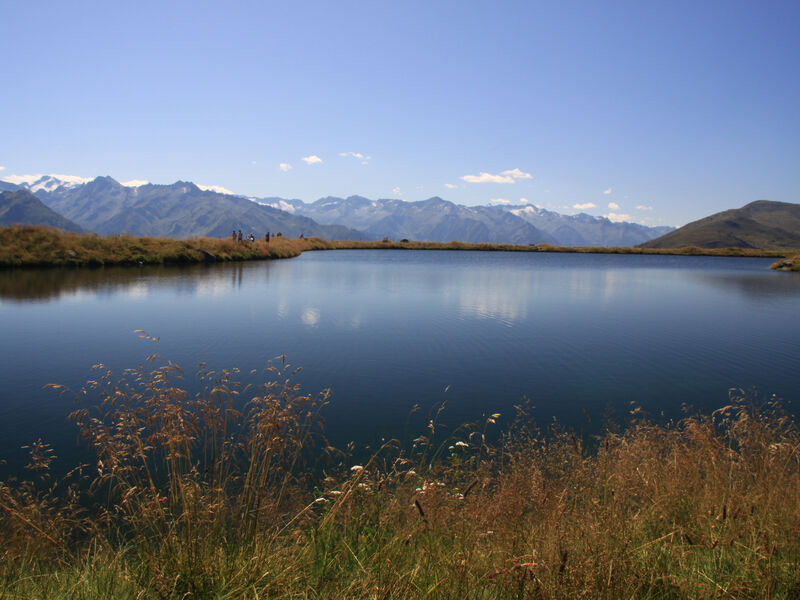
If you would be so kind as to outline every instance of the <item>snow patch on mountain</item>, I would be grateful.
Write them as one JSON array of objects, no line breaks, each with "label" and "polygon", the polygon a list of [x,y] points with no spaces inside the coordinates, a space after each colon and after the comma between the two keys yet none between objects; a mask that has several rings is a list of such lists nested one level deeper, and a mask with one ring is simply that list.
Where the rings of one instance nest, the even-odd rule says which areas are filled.
[{"label": "snow patch on mountain", "polygon": [[61,187],[65,187],[70,188],[87,183],[95,178],[86,178],[77,176],[60,174],[32,174],[28,175],[8,175],[1,180],[24,187],[33,193],[40,191],[50,192]]},{"label": "snow patch on mountain", "polygon": [[211,191],[222,194],[232,195],[236,195],[235,192],[221,186],[214,185],[210,186],[195,184],[200,189],[204,191]]},{"label": "snow patch on mountain", "polygon": [[260,204],[274,208],[293,214],[296,212],[296,208],[294,205],[283,200],[277,200],[279,201],[263,202],[257,202]]}]

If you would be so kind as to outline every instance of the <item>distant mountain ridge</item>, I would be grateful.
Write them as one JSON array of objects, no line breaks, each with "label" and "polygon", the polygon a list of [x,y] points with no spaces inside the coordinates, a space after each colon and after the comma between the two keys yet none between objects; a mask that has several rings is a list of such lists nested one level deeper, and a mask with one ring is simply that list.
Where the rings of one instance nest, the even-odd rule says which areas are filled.
[{"label": "distant mountain ridge", "polygon": [[[261,237],[268,231],[296,238],[301,234],[329,239],[365,239],[360,232],[339,225],[323,226],[306,217],[295,215],[254,202],[247,198],[201,188],[190,182],[179,181],[169,185],[144,184],[135,186],[121,184],[112,178],[101,176],[84,183],[69,185],[39,185],[36,194],[51,209],[74,221],[84,228],[103,235],[127,233],[134,235],[178,238],[201,237],[226,237],[235,229]],[[21,182],[20,187],[35,187],[35,183]]]},{"label": "distant mountain ridge", "polygon": [[340,223],[362,231],[370,238],[410,239],[443,242],[449,241],[528,244],[556,243],[552,237],[526,222],[495,207],[466,207],[435,197],[417,202],[408,202],[396,199],[370,200],[359,195],[346,198],[326,197],[309,204],[296,200],[271,199],[270,205],[276,207],[280,206],[311,218],[318,222],[327,224]]},{"label": "distant mountain ridge", "polygon": [[524,219],[558,240],[559,245],[574,246],[633,246],[665,234],[675,229],[667,226],[652,227],[630,222],[615,222],[605,217],[593,216],[583,213],[575,215],[566,215],[530,205],[520,207],[510,206],[504,207],[511,213]]},{"label": "distant mountain ridge", "polygon": [[0,191],[0,226],[6,226],[18,224],[44,225],[72,232],[82,232],[83,230],[80,226],[50,209],[35,195],[24,189],[19,189],[15,191]]},{"label": "distant mountain ridge", "polygon": [[509,243],[547,243],[561,245],[596,246],[632,246],[657,237],[673,229],[669,227],[652,227],[626,222],[613,222],[603,217],[593,217],[584,213],[569,216],[528,205],[466,206],[455,204],[437,197],[418,202],[408,202],[396,199],[370,200],[359,195],[346,198],[326,197],[312,203],[278,198],[266,198],[258,200],[271,206],[307,216],[321,223],[339,223],[360,230],[373,237],[405,238],[432,241],[449,241]]},{"label": "distant mountain ridge", "polygon": [[465,206],[436,197],[416,202],[393,199],[373,200],[360,196],[322,198],[312,203],[275,197],[265,198],[246,198],[216,186],[200,186],[183,180],[167,185],[158,185],[143,181],[118,182],[110,177],[87,178],[57,175],[7,176],[0,184],[0,189],[26,189],[33,192],[51,209],[74,221],[83,228],[102,234],[127,234],[184,238],[201,236],[224,237],[233,229],[242,229],[245,234],[252,231],[260,237],[267,231],[293,236],[302,234],[330,239],[405,239],[444,242],[455,240],[474,243],[549,244],[583,246],[633,246],[657,237],[672,229],[667,227],[652,227],[583,214],[566,215],[529,205]]},{"label": "distant mountain ridge", "polygon": [[640,244],[646,248],[673,248],[689,246],[696,246],[706,248],[719,248],[730,247],[760,249],[800,249],[800,204],[760,200],[748,204],[741,208],[723,211],[688,224],[656,239]]}]

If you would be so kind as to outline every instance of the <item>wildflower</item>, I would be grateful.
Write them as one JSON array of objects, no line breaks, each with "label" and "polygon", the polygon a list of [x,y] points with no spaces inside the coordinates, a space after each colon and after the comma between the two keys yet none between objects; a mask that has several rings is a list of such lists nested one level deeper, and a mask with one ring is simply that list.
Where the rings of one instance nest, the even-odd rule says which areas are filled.
[{"label": "wildflower", "polygon": [[457,447],[464,447],[464,448],[468,447],[468,445],[467,443],[462,441],[459,441],[455,443],[456,448]]},{"label": "wildflower", "polygon": [[359,472],[363,470],[363,466],[359,465],[355,465],[350,468],[350,470],[353,472]]}]

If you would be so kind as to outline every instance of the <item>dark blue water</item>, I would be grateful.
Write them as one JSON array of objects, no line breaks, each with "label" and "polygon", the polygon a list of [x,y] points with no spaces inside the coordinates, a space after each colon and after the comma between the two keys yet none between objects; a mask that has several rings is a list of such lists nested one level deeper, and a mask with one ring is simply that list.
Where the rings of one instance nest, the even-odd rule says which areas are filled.
[{"label": "dark blue water", "polygon": [[[40,437],[52,442],[60,456],[69,456],[76,446],[74,428],[64,420],[72,402],[42,385],[59,382],[77,389],[91,376],[90,367],[98,361],[117,371],[140,364],[154,350],[191,372],[200,360],[215,368],[239,367],[245,373],[284,353],[291,364],[304,367],[297,380],[309,392],[332,388],[332,401],[327,411],[329,436],[337,443],[370,440],[377,433],[401,434],[413,404],[426,410],[446,399],[445,420],[453,425],[498,411],[508,420],[523,397],[529,398],[542,425],[555,419],[569,426],[589,429],[609,416],[623,422],[633,402],[656,416],[679,417],[682,403],[709,410],[725,405],[729,387],[750,388],[791,401],[800,398],[800,274],[769,271],[770,259],[435,251],[340,251],[307,253],[294,260],[178,268],[16,271],[0,272],[0,456],[9,458],[8,471],[23,459],[18,447]],[[157,348],[132,332],[139,328],[161,338]]]}]

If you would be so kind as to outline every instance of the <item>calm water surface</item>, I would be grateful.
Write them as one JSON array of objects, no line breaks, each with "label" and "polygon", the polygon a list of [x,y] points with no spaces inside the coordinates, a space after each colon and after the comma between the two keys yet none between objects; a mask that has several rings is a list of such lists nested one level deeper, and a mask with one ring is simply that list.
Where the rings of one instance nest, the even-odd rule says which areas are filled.
[{"label": "calm water surface", "polygon": [[[610,416],[623,421],[632,402],[656,415],[679,416],[682,403],[712,410],[725,404],[729,387],[750,388],[791,401],[800,398],[800,318],[800,274],[771,272],[769,259],[427,251],[338,251],[306,253],[295,259],[274,262],[170,268],[16,271],[0,272],[0,365],[0,456],[10,459],[5,471],[20,466],[20,446],[40,436],[52,442],[62,457],[75,451],[75,431],[64,419],[73,403],[42,386],[53,381],[77,388],[91,376],[90,366],[100,361],[116,371],[139,364],[155,350],[192,373],[199,360],[214,368],[258,369],[277,355],[286,354],[291,364],[304,367],[298,379],[306,391],[333,390],[327,428],[334,442],[369,441],[376,434],[402,435],[410,408],[418,403],[424,411],[446,399],[445,420],[454,425],[494,411],[509,417],[523,397],[531,399],[540,424],[556,419],[570,426],[590,429]],[[132,332],[139,328],[161,338],[157,349]]]}]

